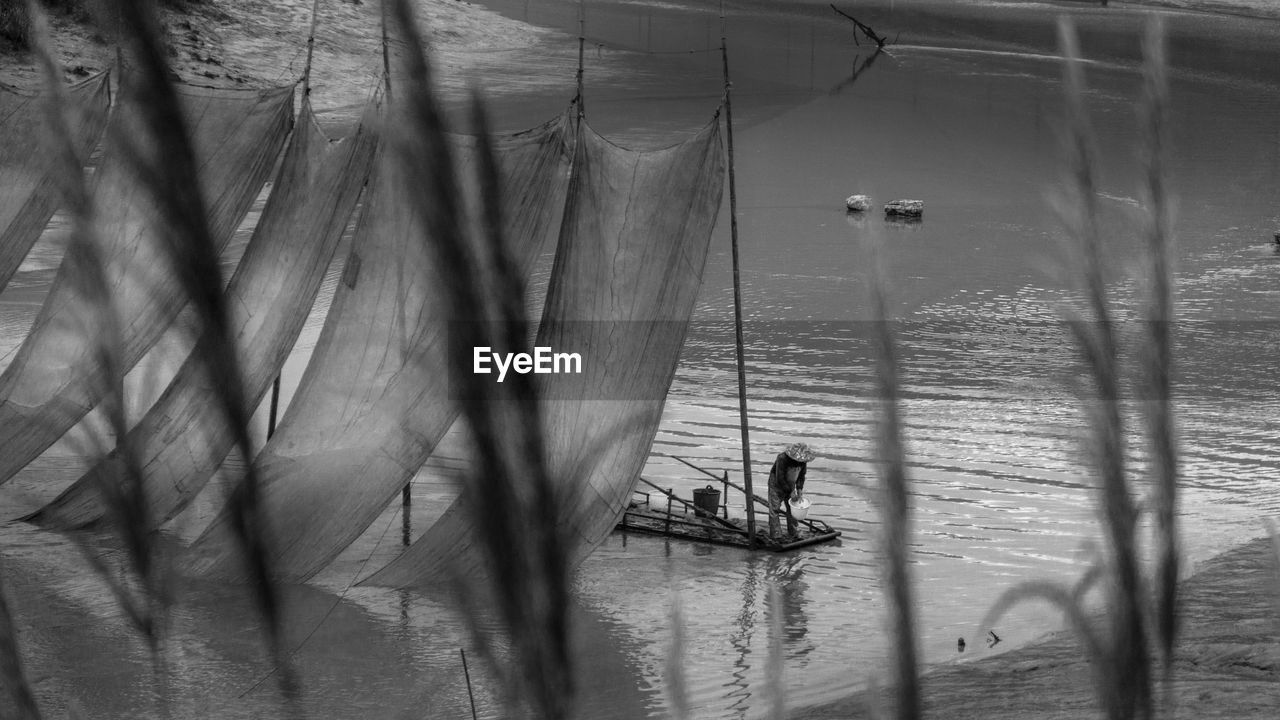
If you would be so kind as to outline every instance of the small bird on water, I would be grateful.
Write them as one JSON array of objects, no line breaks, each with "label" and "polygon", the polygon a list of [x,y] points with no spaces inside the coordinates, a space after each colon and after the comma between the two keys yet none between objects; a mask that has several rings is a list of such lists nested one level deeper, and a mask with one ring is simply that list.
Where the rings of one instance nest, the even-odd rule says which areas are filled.
[{"label": "small bird on water", "polygon": [[962,653],[965,651],[966,645],[965,641],[963,637],[958,639],[957,647],[958,651]]}]

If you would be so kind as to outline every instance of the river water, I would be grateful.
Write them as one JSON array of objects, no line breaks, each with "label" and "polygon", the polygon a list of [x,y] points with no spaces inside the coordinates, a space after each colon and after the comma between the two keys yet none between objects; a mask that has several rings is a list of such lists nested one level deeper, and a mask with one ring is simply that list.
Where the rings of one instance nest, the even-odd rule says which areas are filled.
[{"label": "river water", "polygon": [[[788,706],[799,707],[843,695],[879,676],[888,657],[874,543],[877,516],[870,501],[873,418],[866,292],[867,238],[878,238],[902,355],[921,648],[929,662],[952,662],[1002,650],[1061,626],[1054,610],[1029,604],[996,624],[1003,644],[987,651],[977,624],[1000,592],[1023,579],[1078,577],[1099,534],[1082,446],[1076,358],[1059,318],[1075,295],[1052,197],[1060,183],[1060,64],[1053,59],[1055,18],[1065,11],[1081,25],[1100,160],[1100,193],[1118,318],[1133,318],[1141,280],[1138,139],[1135,111],[1141,11],[1076,4],[851,2],[840,5],[898,42],[871,67],[851,78],[870,50],[824,2],[730,3],[727,29],[732,71],[751,438],[757,483],[774,453],[795,439],[811,443],[821,455],[808,472],[812,514],[844,533],[839,543],[771,556],[617,533],[582,566],[578,579],[587,717],[640,717],[665,715],[664,678],[672,605],[683,607],[685,671],[696,718],[737,718],[763,715],[770,586],[777,587]],[[1173,48],[1171,185],[1177,200],[1178,418],[1181,442],[1183,546],[1194,562],[1256,535],[1280,503],[1273,444],[1280,398],[1268,361],[1280,340],[1280,258],[1270,240],[1280,225],[1280,84],[1274,78],[1280,23],[1249,17],[1164,13]],[[312,587],[290,590],[290,646],[296,653],[310,716],[463,717],[469,714],[457,648],[466,644],[462,621],[444,602],[350,584],[399,551],[402,533],[420,533],[449,491],[430,471],[419,478],[408,527],[395,506]],[[684,3],[592,2],[587,9],[586,103],[589,122],[610,137],[634,146],[669,145],[707,120],[722,96],[717,8]],[[57,539],[10,524],[8,560],[20,589],[54,585],[58,602],[33,642],[41,693],[113,714],[150,714],[155,703],[142,648],[111,615],[111,599],[77,568],[76,553]],[[718,225],[695,321],[644,477],[687,494],[705,481],[669,455],[741,479],[726,208]],[[181,716],[259,716],[276,701],[250,628],[233,620],[250,612],[231,589],[191,585],[174,625],[174,690]],[[474,80],[492,92],[497,122],[512,129],[533,124],[562,108],[573,93],[578,4],[488,0],[485,5],[509,17],[556,29],[529,52],[565,74],[564,83],[531,85],[479,63]],[[7,348],[15,345],[57,257],[32,257],[4,297]],[[846,217],[842,200],[853,193],[926,201],[924,222],[907,225]],[[127,660],[104,670],[105,649],[55,628],[94,626]],[[473,663],[482,717],[497,713],[496,681]],[[1142,495],[1143,446],[1131,421],[1134,488]],[[180,538],[196,531],[205,512],[198,506],[171,529]],[[63,447],[41,461],[46,473],[76,465]],[[447,466],[453,450],[447,442],[433,466]],[[290,364],[295,384],[305,359],[303,351]],[[20,609],[44,604],[18,592]],[[319,313],[302,344],[314,343]]]}]

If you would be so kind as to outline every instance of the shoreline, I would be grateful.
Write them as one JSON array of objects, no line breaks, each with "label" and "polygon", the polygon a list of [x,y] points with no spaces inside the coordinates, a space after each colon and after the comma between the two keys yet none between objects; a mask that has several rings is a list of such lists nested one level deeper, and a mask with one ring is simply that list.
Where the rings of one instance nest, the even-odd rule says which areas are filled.
[{"label": "shoreline", "polygon": [[[1189,718],[1231,718],[1270,716],[1280,704],[1280,563],[1269,537],[1252,539],[1200,564],[1179,586],[1179,627],[1172,687],[1176,711]],[[925,667],[920,676],[926,715],[954,720],[1019,720],[1030,717],[1052,720],[1100,716],[1101,710],[1095,699],[1090,664],[1070,630],[1058,630],[995,656],[947,662]],[[834,702],[795,709],[788,715],[794,720],[828,720],[872,717],[867,690]],[[1153,687],[1158,700],[1163,689],[1157,682]],[[887,694],[882,687],[881,703]]]},{"label": "shoreline", "polygon": [[[170,68],[183,83],[223,88],[277,87],[301,80],[306,62],[307,42],[312,22],[310,0],[241,0],[204,0],[179,12],[165,8],[159,14],[169,47]],[[538,68],[531,58],[540,55],[544,39],[557,37],[558,33],[504,17],[481,6],[461,0],[418,0],[418,17],[431,48],[437,86],[447,102],[465,98],[478,73],[498,67]],[[362,105],[379,85],[383,66],[379,3],[338,0],[323,3],[315,25],[315,41],[311,82],[318,113]],[[74,82],[114,66],[116,50],[111,40],[80,22],[61,15],[51,16],[52,45],[67,82]],[[29,51],[0,44],[0,82],[28,91],[36,90],[44,80]],[[547,69],[542,83],[535,73],[524,72],[518,87],[501,87],[499,92],[535,92],[541,84],[561,84],[564,80]]]}]

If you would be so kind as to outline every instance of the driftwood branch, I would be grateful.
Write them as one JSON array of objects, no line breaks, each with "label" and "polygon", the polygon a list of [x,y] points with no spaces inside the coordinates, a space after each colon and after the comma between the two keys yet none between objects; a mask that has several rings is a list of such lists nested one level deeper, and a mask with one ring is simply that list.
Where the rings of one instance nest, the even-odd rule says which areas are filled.
[{"label": "driftwood branch", "polygon": [[887,42],[887,38],[877,34],[875,30],[869,26],[863,23],[851,15],[837,8],[834,4],[829,4],[834,12],[853,22],[857,29],[861,31],[863,35],[875,43],[878,48],[883,48]]},{"label": "driftwood branch", "polygon": [[851,76],[834,87],[829,92],[830,95],[836,95],[854,84],[864,72],[870,68],[876,60],[884,51],[882,47],[877,47],[868,57],[864,58],[860,55],[855,56],[851,72]]}]

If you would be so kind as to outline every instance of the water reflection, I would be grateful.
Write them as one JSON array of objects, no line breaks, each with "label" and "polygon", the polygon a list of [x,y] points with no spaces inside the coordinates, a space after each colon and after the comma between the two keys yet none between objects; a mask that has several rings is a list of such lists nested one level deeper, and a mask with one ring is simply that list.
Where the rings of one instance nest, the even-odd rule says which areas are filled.
[{"label": "water reflection", "polygon": [[813,642],[807,640],[809,632],[808,619],[805,609],[809,603],[806,593],[808,586],[804,578],[806,558],[798,553],[784,556],[772,555],[766,557],[765,577],[777,587],[781,608],[770,608],[769,612],[781,612],[785,654],[795,667],[805,667],[805,659],[814,648]]},{"label": "water reflection", "polygon": [[736,619],[736,629],[729,639],[734,651],[733,678],[725,698],[729,702],[728,709],[735,717],[745,717],[750,707],[751,689],[749,656],[751,652],[751,641],[755,633],[756,607],[757,597],[761,592],[761,562],[759,556],[752,555],[746,560],[743,576],[741,594],[741,607]]}]

